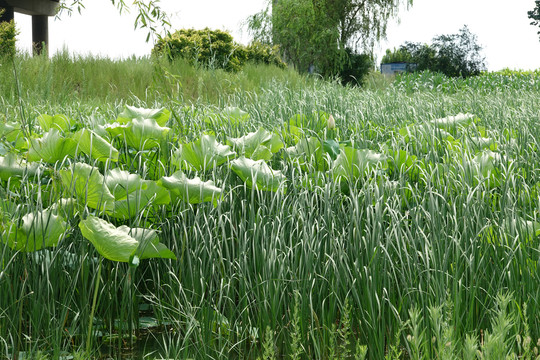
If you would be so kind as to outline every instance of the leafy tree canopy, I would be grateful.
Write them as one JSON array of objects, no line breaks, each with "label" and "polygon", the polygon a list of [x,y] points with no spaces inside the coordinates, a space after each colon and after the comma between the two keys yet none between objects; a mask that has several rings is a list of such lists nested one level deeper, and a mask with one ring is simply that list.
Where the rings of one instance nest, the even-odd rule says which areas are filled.
[{"label": "leafy tree canopy", "polygon": [[[529,11],[528,12],[528,17],[533,20],[531,23],[531,25],[536,26],[540,26],[540,0],[536,0],[535,3],[535,7],[533,10]],[[540,31],[538,31],[539,36],[540,35]]]},{"label": "leafy tree canopy", "polygon": [[485,68],[485,59],[481,54],[482,47],[478,45],[476,35],[472,34],[466,25],[457,34],[441,35],[434,37],[431,45],[417,43],[407,42],[398,49],[393,51],[387,50],[386,55],[382,58],[382,63],[401,62],[415,63],[417,71],[429,70],[435,72],[439,72],[452,77],[465,77],[479,75]]},{"label": "leafy tree canopy", "polygon": [[343,69],[351,63],[351,54],[355,54],[360,49],[371,53],[375,43],[386,36],[387,21],[395,15],[403,4],[410,6],[413,0],[272,0],[265,10],[252,16],[247,20],[248,30],[256,41],[275,44],[280,46],[285,59],[301,71],[307,71],[315,68],[317,72],[327,76],[339,75]]}]

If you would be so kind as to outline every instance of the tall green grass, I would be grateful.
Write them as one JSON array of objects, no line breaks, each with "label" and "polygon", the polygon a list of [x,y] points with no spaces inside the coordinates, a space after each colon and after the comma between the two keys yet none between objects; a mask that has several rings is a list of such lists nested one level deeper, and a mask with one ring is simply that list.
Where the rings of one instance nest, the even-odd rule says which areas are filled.
[{"label": "tall green grass", "polygon": [[66,51],[55,54],[50,60],[46,55],[35,57],[24,55],[16,56],[14,60],[8,59],[0,60],[0,95],[3,99],[12,102],[18,98],[19,92],[16,85],[17,80],[20,85],[22,99],[35,105],[45,103],[63,104],[72,103],[90,104],[96,106],[102,103],[116,103],[122,101],[130,103],[142,102],[149,104],[162,101],[167,98],[186,103],[199,102],[218,104],[225,97],[239,91],[258,93],[263,88],[275,81],[288,83],[291,88],[296,89],[306,86],[312,81],[290,69],[285,70],[270,66],[247,64],[242,72],[231,73],[218,69],[195,68],[182,59],[171,61],[149,57],[112,60],[107,58],[71,55]]},{"label": "tall green grass", "polygon": [[[123,102],[149,107],[167,105],[172,112],[171,126],[177,136],[189,142],[204,132],[213,132],[223,144],[227,136],[238,137],[262,127],[277,131],[292,115],[324,111],[335,116],[340,138],[379,152],[386,147],[405,150],[423,164],[445,164],[419,168],[419,175],[399,168],[387,175],[379,169],[345,187],[328,178],[309,190],[302,185],[310,173],[278,156],[270,163],[288,177],[287,192],[251,191],[228,167],[194,174],[226,188],[224,198],[217,206],[179,204],[170,212],[157,213],[162,241],[177,255],[178,261],[161,260],[143,263],[135,272],[126,265],[104,261],[101,280],[97,278],[98,254],[73,226],[70,242],[36,255],[17,253],[0,244],[0,356],[51,350],[47,355],[56,359],[65,352],[83,352],[95,282],[100,280],[95,328],[102,333],[114,333],[111,346],[100,350],[119,359],[130,344],[129,330],[117,324],[133,322],[138,329],[138,316],[149,308],[162,327],[149,335],[159,344],[154,357],[210,359],[278,358],[297,359],[393,358],[432,359],[519,357],[536,360],[540,335],[540,241],[518,220],[511,229],[504,225],[516,218],[539,221],[540,145],[540,90],[525,80],[508,80],[512,86],[501,86],[499,77],[478,78],[474,84],[461,84],[447,79],[417,78],[370,90],[348,88],[332,83],[311,80],[265,68],[253,67],[234,75],[161,64],[156,68],[136,59],[101,67],[91,59],[54,59],[50,63],[42,58],[17,60],[24,115],[30,122],[41,112],[66,113],[91,127],[117,116]],[[461,112],[473,113],[480,119],[476,127],[495,139],[505,159],[501,166],[503,182],[495,187],[474,180],[464,160],[451,149],[440,146],[435,135],[425,144],[405,141],[397,132],[403,127]],[[22,189],[17,195],[2,183],[3,211],[16,218],[43,204],[43,195],[59,196],[45,179],[35,182],[22,179]],[[21,109],[12,81],[2,82],[3,118],[20,119]],[[227,106],[238,106],[250,114],[249,120],[237,123],[221,122],[208,116]],[[73,94],[74,79],[89,71],[97,78],[85,80],[80,94]],[[51,77],[44,89],[30,76],[33,63],[35,73]],[[130,171],[145,174],[145,162],[133,161]],[[147,79],[156,92],[149,94],[140,78]],[[99,343],[94,343],[92,356],[98,357]],[[118,70],[116,87],[108,85]],[[143,218],[129,224],[143,227]],[[172,164],[165,162],[162,167],[168,172]],[[432,86],[430,81],[441,81],[441,86]]]}]

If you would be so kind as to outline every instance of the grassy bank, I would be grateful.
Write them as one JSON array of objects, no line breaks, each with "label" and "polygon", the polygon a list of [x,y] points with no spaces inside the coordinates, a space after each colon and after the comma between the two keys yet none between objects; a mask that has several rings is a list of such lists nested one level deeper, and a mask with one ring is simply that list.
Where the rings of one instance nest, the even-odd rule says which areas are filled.
[{"label": "grassy bank", "polygon": [[[72,78],[91,71],[92,58],[59,67],[42,59],[18,59],[22,106],[9,83],[2,83],[3,121],[24,120],[21,138],[43,139],[45,131],[37,118],[40,113],[65,114],[74,122],[60,137],[74,139],[80,129],[92,129],[118,151],[117,160],[98,161],[94,153],[79,152],[59,161],[37,160],[24,143],[2,128],[0,210],[3,217],[0,250],[0,354],[38,354],[54,358],[66,353],[84,353],[89,346],[92,356],[213,359],[247,358],[330,359],[370,358],[455,359],[518,357],[535,360],[540,336],[540,236],[539,99],[538,77],[493,75],[464,83],[431,75],[412,75],[373,89],[353,89],[322,81],[308,80],[293,73],[255,67],[238,74],[196,70],[181,64],[154,64],[149,60],[135,60],[94,67],[95,82],[84,76],[81,94],[74,93]],[[201,194],[181,197],[183,187],[173,188],[170,202],[131,203],[137,209],[125,216],[90,200],[93,191],[89,181],[79,193],[68,186],[76,164],[85,163],[106,179],[119,170],[139,175],[150,186],[164,187],[178,171],[220,189],[214,198],[199,202]],[[160,240],[177,259],[143,259],[137,267],[103,258],[79,226],[95,216],[115,227],[157,229]],[[57,213],[67,222],[58,245],[35,251],[14,250],[8,241],[11,228],[21,229],[29,242],[28,214],[42,214],[63,198],[74,198],[77,205]],[[172,115],[165,125],[171,130],[143,139],[154,144],[145,149],[124,132],[117,132],[127,103],[143,107],[167,107]],[[261,157],[273,171],[270,176],[254,166],[239,176],[239,159]],[[267,131],[252,150],[241,137],[261,128]],[[205,135],[231,148],[196,147]],[[25,159],[44,168],[33,174],[17,170]],[[43,91],[29,69],[33,67],[50,81]],[[183,86],[159,88],[170,72]],[[124,201],[122,190],[107,184],[114,203]],[[197,160],[181,154],[189,149],[199,149]],[[447,118],[458,113],[475,114],[461,119]],[[19,159],[15,164],[6,162],[9,152]],[[235,151],[218,161],[218,152]],[[327,128],[332,113],[337,128]],[[110,86],[115,71],[122,75]],[[240,108],[248,114],[226,108]]]},{"label": "grassy bank", "polygon": [[242,72],[230,73],[219,69],[213,70],[195,68],[181,59],[171,62],[166,60],[153,58],[133,58],[117,61],[105,58],[73,56],[66,52],[56,54],[50,60],[45,56],[36,57],[20,56],[13,61],[3,60],[0,69],[0,94],[4,100],[12,102],[18,98],[17,80],[24,100],[33,103],[45,103],[62,104],[69,102],[98,104],[103,103],[116,103],[121,101],[150,103],[160,102],[164,99],[173,99],[179,102],[200,102],[217,104],[228,96],[239,91],[257,93],[275,81],[285,83],[293,90],[309,85],[311,81],[290,69],[284,70],[276,67],[248,64]]}]

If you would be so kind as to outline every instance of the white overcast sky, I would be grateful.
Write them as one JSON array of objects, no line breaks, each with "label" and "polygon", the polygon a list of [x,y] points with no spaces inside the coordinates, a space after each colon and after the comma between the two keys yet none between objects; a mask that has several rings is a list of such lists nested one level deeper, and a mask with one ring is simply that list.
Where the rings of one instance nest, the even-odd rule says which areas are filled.
[{"label": "white overcast sky", "polygon": [[[415,0],[411,9],[399,11],[399,20],[390,20],[387,39],[381,43],[377,52],[381,56],[386,48],[398,47],[405,41],[429,43],[435,35],[455,33],[464,25],[468,25],[470,30],[478,36],[478,41],[483,46],[488,70],[497,70],[507,67],[513,69],[540,69],[540,45],[539,36],[535,33],[540,29],[529,25],[530,21],[526,12],[534,8],[534,0]],[[110,0],[86,0],[82,15],[75,13],[70,17],[65,14],[59,19],[51,18],[49,31],[51,52],[54,53],[65,48],[72,54],[90,54],[116,58],[149,55],[152,45],[145,42],[147,34],[145,30],[134,30],[133,26],[135,13],[120,16]],[[162,6],[168,13],[172,21],[173,29],[206,27],[229,30],[238,42],[249,43],[249,36],[242,28],[242,22],[249,16],[266,7],[266,0],[161,0]],[[29,16],[16,14],[16,20],[19,31],[19,48],[29,51],[31,42],[31,21]]]}]

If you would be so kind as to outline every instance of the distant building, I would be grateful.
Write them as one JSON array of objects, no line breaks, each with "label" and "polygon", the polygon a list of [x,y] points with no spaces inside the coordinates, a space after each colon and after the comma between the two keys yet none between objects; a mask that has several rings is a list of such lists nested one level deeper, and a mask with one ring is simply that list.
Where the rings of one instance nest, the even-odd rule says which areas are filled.
[{"label": "distant building", "polygon": [[381,64],[380,68],[383,75],[394,75],[398,73],[411,72],[415,70],[417,66],[418,65],[413,63],[399,62],[393,62],[395,63],[391,63]]}]

